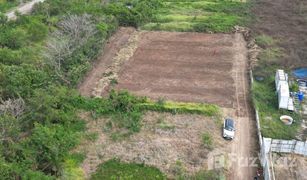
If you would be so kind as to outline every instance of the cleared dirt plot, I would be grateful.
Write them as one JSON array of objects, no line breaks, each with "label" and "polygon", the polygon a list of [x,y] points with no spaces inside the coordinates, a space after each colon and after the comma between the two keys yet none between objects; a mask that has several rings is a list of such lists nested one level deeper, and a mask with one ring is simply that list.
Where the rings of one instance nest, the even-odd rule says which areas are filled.
[{"label": "cleared dirt plot", "polygon": [[82,114],[82,118],[87,120],[87,127],[92,132],[96,132],[98,136],[94,143],[88,142],[83,144],[78,151],[85,152],[87,156],[82,165],[82,167],[87,177],[89,177],[91,173],[95,172],[98,165],[99,164],[113,158],[118,158],[125,162],[134,162],[154,166],[158,168],[170,177],[176,174],[178,170],[178,163],[181,163],[180,167],[189,173],[194,173],[208,167],[208,158],[210,150],[203,145],[202,140],[203,133],[209,133],[213,140],[213,148],[222,152],[227,152],[227,145],[220,135],[220,129],[218,123],[215,118],[189,114],[185,115],[173,115],[169,113],[162,113],[148,112],[143,118],[143,126],[141,131],[128,138],[118,141],[114,141],[106,129],[106,122],[109,120],[101,118],[96,120],[91,119],[89,113]]},{"label": "cleared dirt plot", "polygon": [[307,158],[302,156],[287,154],[274,154],[275,159],[274,162],[274,169],[275,179],[280,180],[288,180],[292,179],[299,180],[303,180],[307,179]]},{"label": "cleared dirt plot", "polygon": [[117,89],[126,89],[137,95],[149,97],[155,99],[163,98],[171,100],[187,102],[203,102],[217,104],[224,107],[234,107],[235,97],[235,85],[233,75],[233,71],[234,58],[239,49],[235,48],[236,43],[234,34],[217,34],[158,32],[144,32],[140,35],[138,48],[130,60],[122,67],[122,71],[119,74]]}]

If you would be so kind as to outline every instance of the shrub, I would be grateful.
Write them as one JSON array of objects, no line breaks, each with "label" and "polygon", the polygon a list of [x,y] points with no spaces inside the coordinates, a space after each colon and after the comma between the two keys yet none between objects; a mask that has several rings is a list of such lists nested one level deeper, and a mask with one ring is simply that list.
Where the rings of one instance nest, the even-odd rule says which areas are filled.
[{"label": "shrub", "polygon": [[63,126],[59,125],[54,125],[49,127],[47,126],[43,126],[39,124],[35,124],[35,128],[34,128],[31,136],[28,140],[24,142],[24,149],[26,149],[30,152],[32,157],[26,157],[32,159],[36,159],[36,165],[39,169],[43,171],[54,175],[58,174],[61,169],[61,163],[68,154],[69,150],[74,147],[78,142],[78,137],[75,133]]},{"label": "shrub", "polygon": [[125,163],[118,161],[120,160],[112,159],[100,165],[99,166],[96,172],[91,177],[92,180],[102,180],[100,179],[109,180],[117,179],[134,180],[139,180],[143,179],[150,180],[164,180],[167,178],[166,177],[161,171],[154,167],[148,166],[142,164],[130,163]]},{"label": "shrub", "polygon": [[211,135],[212,134],[207,133],[203,133],[201,139],[202,137],[202,142],[204,146],[205,147],[211,150],[212,148],[213,150],[213,139]]},{"label": "shrub", "polygon": [[265,35],[260,35],[255,38],[257,44],[262,47],[264,48],[273,46],[275,45],[277,41],[272,38],[272,37]]}]

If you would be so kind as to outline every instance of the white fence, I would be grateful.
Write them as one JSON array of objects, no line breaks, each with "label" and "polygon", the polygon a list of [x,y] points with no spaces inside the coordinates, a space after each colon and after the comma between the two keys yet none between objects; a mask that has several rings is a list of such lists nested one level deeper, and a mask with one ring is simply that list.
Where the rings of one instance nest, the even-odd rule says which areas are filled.
[{"label": "white fence", "polygon": [[[300,155],[307,156],[307,141],[305,142],[293,140],[282,140],[267,138],[262,137],[261,131],[261,127],[259,119],[259,115],[257,109],[255,109],[255,113],[257,128],[257,132],[259,141],[260,149],[260,156],[261,164],[263,168],[263,172],[264,178],[266,180],[275,180],[274,170],[271,154],[271,152],[292,153]],[[250,71],[250,76],[251,84],[253,84],[253,78],[252,71]]]},{"label": "white fence", "polygon": [[265,138],[269,140],[270,139],[271,141],[270,148],[272,153],[273,152],[290,153],[294,153],[300,155],[307,156],[307,142],[298,141],[294,140],[281,140],[275,139]]}]

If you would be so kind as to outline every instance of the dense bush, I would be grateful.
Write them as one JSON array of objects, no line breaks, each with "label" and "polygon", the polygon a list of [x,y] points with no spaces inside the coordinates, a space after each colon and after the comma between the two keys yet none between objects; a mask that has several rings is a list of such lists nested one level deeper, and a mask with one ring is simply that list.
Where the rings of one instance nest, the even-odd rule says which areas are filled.
[{"label": "dense bush", "polygon": [[112,3],[105,7],[104,10],[107,14],[114,15],[119,21],[120,25],[125,26],[132,26],[137,27],[153,19],[158,8],[162,6],[162,1],[160,0],[135,0],[131,1],[125,0],[124,1],[120,1],[116,3]]},{"label": "dense bush", "polygon": [[[131,25],[137,27],[156,18],[155,13],[162,5],[161,0],[151,0],[113,1],[106,6],[101,0],[47,0],[43,3],[36,4],[32,15],[24,16],[18,16],[17,20],[8,22],[4,15],[0,13],[0,107],[10,100],[22,99],[25,104],[21,114],[17,116],[0,110],[0,129],[2,137],[0,139],[0,176],[4,179],[43,179],[72,178],[83,175],[77,167],[77,164],[70,155],[70,151],[76,146],[85,127],[85,122],[80,120],[75,113],[79,109],[91,111],[93,115],[105,115],[110,117],[109,127],[114,127],[117,131],[111,133],[115,136],[123,132],[129,134],[140,131],[141,125],[141,117],[144,110],[149,110],[185,112],[213,115],[217,114],[217,107],[208,105],[176,104],[161,104],[149,103],[143,98],[137,98],[125,92],[118,92],[112,91],[109,98],[97,99],[80,97],[73,89],[80,81],[91,66],[91,61],[96,58],[107,39],[117,29],[118,25]],[[158,170],[150,168],[149,172],[153,172],[159,178],[164,178]]]},{"label": "dense bush", "polygon": [[139,180],[143,179],[150,180],[162,180],[166,179],[166,178],[160,170],[154,167],[146,166],[142,164],[128,163],[120,162],[119,160],[113,159],[101,164],[98,168],[98,169],[95,174],[92,175],[91,179],[94,180],[102,180],[100,179],[109,180],[117,179],[134,180]]}]

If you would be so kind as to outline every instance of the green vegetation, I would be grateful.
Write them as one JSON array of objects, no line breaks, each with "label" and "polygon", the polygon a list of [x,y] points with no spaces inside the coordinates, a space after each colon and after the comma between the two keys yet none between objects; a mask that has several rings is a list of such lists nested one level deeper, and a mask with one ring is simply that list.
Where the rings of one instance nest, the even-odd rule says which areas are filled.
[{"label": "green vegetation", "polygon": [[[254,105],[258,109],[259,113],[261,128],[262,136],[279,139],[295,139],[300,126],[300,118],[298,114],[284,110],[278,110],[278,98],[276,93],[275,84],[275,75],[276,69],[281,68],[279,59],[285,55],[283,51],[278,47],[276,43],[277,41],[268,36],[264,35],[259,35],[261,36],[257,36],[256,41],[260,45],[265,48],[260,54],[258,63],[253,72],[255,77],[262,77],[265,79],[261,81],[255,81],[252,88],[252,94]],[[295,121],[291,126],[287,126],[282,122],[279,119],[281,115],[289,115],[293,117]]]},{"label": "green vegetation", "polygon": [[[298,115],[285,110],[278,110],[278,98],[276,92],[275,94],[274,72],[273,72],[270,77],[266,77],[265,81],[259,82],[255,81],[254,85],[252,90],[254,103],[259,112],[262,136],[279,139],[295,139],[300,126],[300,119]],[[296,121],[290,126],[285,125],[284,123],[279,120],[280,115],[289,115],[293,117]]]},{"label": "green vegetation", "polygon": [[[82,137],[87,137],[92,140],[96,138],[94,134],[90,135],[84,135],[85,123],[74,113],[85,106],[92,111],[95,106],[100,107],[95,113],[112,117],[112,126],[127,129],[130,134],[139,130],[141,113],[134,104],[135,99],[123,98],[119,101],[117,95],[110,95],[109,99],[104,100],[88,99],[77,106],[75,103],[82,99],[74,89],[83,77],[99,53],[106,41],[117,28],[119,24],[136,25],[150,20],[154,11],[152,5],[158,6],[160,1],[156,0],[147,1],[143,0],[132,1],[138,5],[130,9],[126,6],[128,1],[113,2],[107,6],[117,7],[120,11],[111,11],[113,8],[105,8],[106,4],[99,0],[71,0],[67,1],[55,0],[49,0],[36,5],[32,14],[27,16],[18,16],[17,20],[8,22],[4,15],[0,15],[0,130],[0,175],[2,179],[74,179],[83,177],[82,172],[79,168],[80,158],[71,154],[71,150],[77,146]],[[13,2],[0,1],[1,11],[15,5]],[[125,19],[127,14],[133,16],[129,21]],[[125,11],[125,16],[121,16],[121,11]]]},{"label": "green vegetation", "polygon": [[201,139],[202,137],[202,142],[204,146],[205,147],[211,150],[212,148],[213,150],[213,139],[211,135],[212,134],[207,133],[203,133]]},{"label": "green vegetation", "polygon": [[[74,98],[72,103],[76,109],[82,109],[87,111],[91,111],[94,117],[102,116],[106,116],[111,117],[107,123],[104,130],[110,133],[113,140],[119,140],[132,134],[132,133],[139,132],[141,127],[141,118],[144,112],[149,110],[152,111],[176,113],[181,113],[200,114],[208,116],[218,116],[220,112],[220,108],[215,105],[204,104],[190,103],[182,103],[158,100],[157,102],[153,102],[145,97],[137,97],[130,94],[126,91],[122,91],[118,92],[112,90],[108,98],[87,98],[79,96]],[[158,123],[158,124],[161,129],[174,129],[173,125],[164,122],[162,118]]]},{"label": "green vegetation", "polygon": [[148,166],[142,165],[144,164],[126,163],[120,162],[119,160],[113,159],[101,164],[95,174],[92,175],[91,179],[94,180],[102,180],[100,179],[109,180],[114,180],[118,179],[129,180],[162,180],[166,179],[165,175],[162,173],[156,168]]},{"label": "green vegetation", "polygon": [[164,118],[166,118],[162,115],[158,117],[157,124],[158,128],[162,129],[163,130],[173,130],[175,129],[175,125],[168,122],[166,122]]},{"label": "green vegetation", "polygon": [[185,31],[208,32],[230,32],[235,25],[246,25],[249,19],[249,3],[246,2],[225,0],[197,0],[193,1],[181,0],[170,0],[168,1],[163,1],[163,6],[159,8],[153,21],[144,25],[142,28],[146,30],[154,30],[177,31]]},{"label": "green vegetation", "polygon": [[280,59],[284,54],[284,53],[281,48],[273,47],[272,48],[268,48],[261,51],[258,57],[259,60],[262,65],[265,66],[263,65],[269,66],[273,66],[279,63]]},{"label": "green vegetation", "polygon": [[1,12],[4,13],[13,8],[14,7],[18,6],[20,2],[20,0],[0,0],[0,14]]},{"label": "green vegetation", "polygon": [[276,45],[277,42],[278,41],[269,36],[265,35],[260,35],[255,38],[257,44],[262,47],[264,48],[269,47]]},{"label": "green vegetation", "polygon": [[218,106],[209,104],[189,103],[179,102],[165,101],[163,102],[159,101],[155,102],[148,100],[147,100],[143,103],[139,104],[140,109],[149,110],[162,112],[179,113],[186,113],[197,114],[201,114],[209,116],[218,116],[220,112],[220,110]]},{"label": "green vegetation", "polygon": [[175,176],[175,179],[180,180],[222,180],[226,179],[224,169],[203,170],[201,170],[192,175],[188,174],[186,170],[183,166],[181,161],[176,161],[176,162],[172,168],[172,170]]},{"label": "green vegetation", "polygon": [[[201,10],[201,16],[192,15],[201,21],[196,20],[187,26],[194,26],[190,30],[201,31],[227,31],[234,25],[243,22],[246,10],[246,4],[226,1],[208,1],[209,5],[204,6],[193,1],[190,5],[179,2],[173,2],[163,3],[159,0],[127,0],[113,1],[107,4],[100,0],[47,0],[36,5],[32,14],[27,16],[18,16],[16,21],[8,22],[4,15],[0,15],[0,137],[0,176],[4,179],[83,179],[83,174],[79,166],[84,156],[72,154],[71,150],[76,147],[81,139],[85,137],[91,140],[97,138],[95,134],[85,134],[85,122],[76,115],[76,111],[80,109],[92,112],[93,117],[104,116],[110,117],[105,130],[110,132],[111,136],[118,139],[139,131],[141,127],[141,118],[144,111],[149,110],[177,113],[196,113],[211,116],[219,115],[219,110],[216,106],[204,104],[165,102],[156,103],[146,99],[132,96],[126,92],[111,92],[108,98],[98,99],[81,97],[74,89],[91,66],[92,61],[98,56],[107,39],[115,32],[119,25],[140,27],[150,22],[160,22],[170,23],[162,17],[168,13],[176,15],[176,8],[192,6],[190,13],[196,9]],[[132,164],[128,165],[117,161],[111,161],[106,166],[102,165],[100,170],[110,172],[119,170],[118,176],[124,178],[137,177],[156,177],[162,179],[166,178],[157,169],[140,165]],[[0,1],[1,11],[15,5],[12,1],[8,2]],[[188,11],[183,11],[183,20],[186,18]],[[166,10],[173,10],[169,12],[162,13]],[[184,28],[184,32],[190,28]],[[111,83],[116,84],[116,80]]]}]

